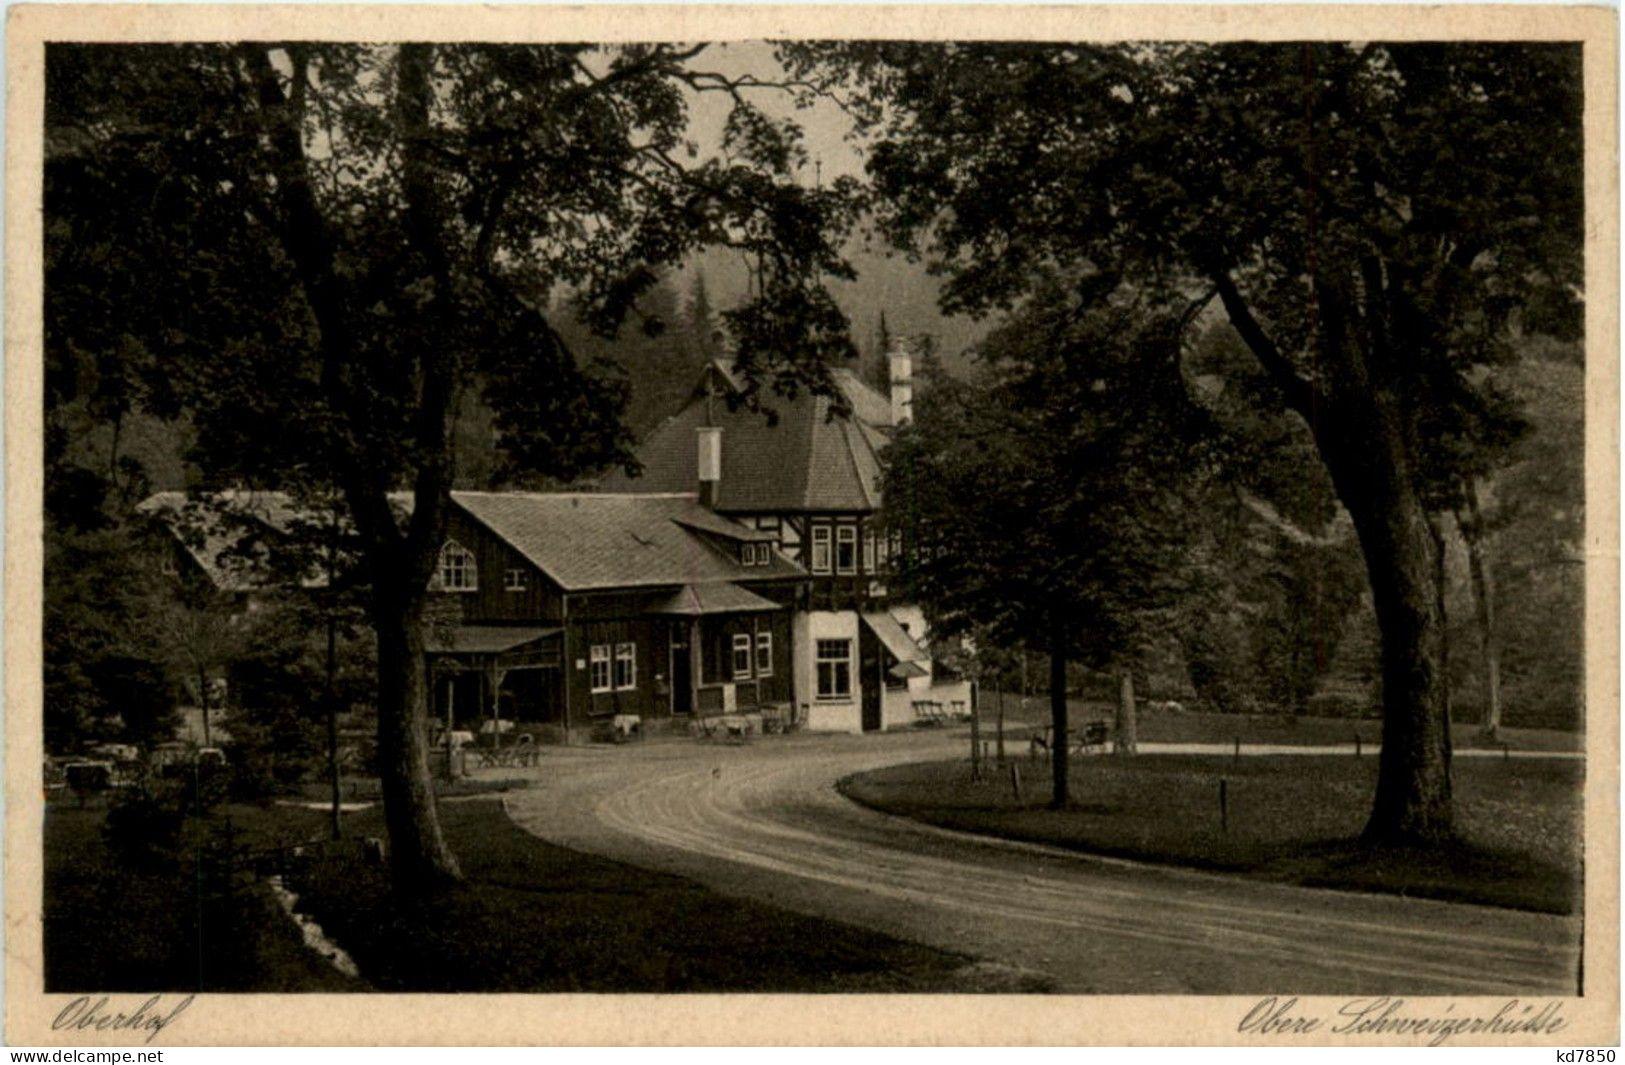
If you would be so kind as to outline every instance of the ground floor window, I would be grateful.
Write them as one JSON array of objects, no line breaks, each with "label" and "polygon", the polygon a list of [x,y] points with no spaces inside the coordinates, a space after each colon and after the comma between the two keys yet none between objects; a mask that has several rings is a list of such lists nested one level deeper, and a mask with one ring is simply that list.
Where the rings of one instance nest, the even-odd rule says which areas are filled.
[{"label": "ground floor window", "polygon": [[614,676],[614,686],[617,691],[636,688],[635,643],[617,643],[615,647]]},{"label": "ground floor window", "polygon": [[772,649],[772,634],[768,632],[757,633],[755,642],[756,662],[756,676],[765,678],[773,676]]},{"label": "ground floor window", "polygon": [[820,639],[816,643],[817,685],[817,698],[822,699],[842,699],[851,697],[851,641],[843,639],[826,640]]},{"label": "ground floor window", "polygon": [[590,679],[591,689],[594,693],[611,691],[610,658],[610,644],[591,645],[590,654]]},{"label": "ground floor window", "polygon": [[732,677],[736,680],[750,678],[752,674],[751,665],[751,636],[747,634],[735,634],[732,638]]}]

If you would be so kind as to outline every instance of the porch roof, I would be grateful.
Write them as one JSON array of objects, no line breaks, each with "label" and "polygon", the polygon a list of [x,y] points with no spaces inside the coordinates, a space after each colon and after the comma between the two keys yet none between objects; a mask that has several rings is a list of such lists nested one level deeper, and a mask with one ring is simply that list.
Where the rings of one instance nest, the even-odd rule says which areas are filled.
[{"label": "porch roof", "polygon": [[779,605],[732,582],[708,582],[685,585],[667,599],[655,605],[650,612],[656,614],[694,616],[733,613],[770,611],[781,609]]},{"label": "porch roof", "polygon": [[458,625],[450,628],[431,626],[425,635],[424,650],[431,654],[498,654],[560,632],[560,627],[472,625]]}]

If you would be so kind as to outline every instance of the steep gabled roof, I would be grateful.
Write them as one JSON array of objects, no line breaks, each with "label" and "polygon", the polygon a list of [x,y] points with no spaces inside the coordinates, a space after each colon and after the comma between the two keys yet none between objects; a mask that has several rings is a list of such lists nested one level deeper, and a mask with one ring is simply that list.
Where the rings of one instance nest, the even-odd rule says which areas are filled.
[{"label": "steep gabled roof", "polygon": [[[452,502],[513,547],[566,590],[698,584],[716,581],[752,581],[801,576],[805,571],[774,551],[768,565],[744,567],[732,545],[738,542],[774,542],[775,534],[747,528],[701,505],[693,494],[631,495],[453,491]],[[277,533],[287,533],[298,522],[320,521],[320,516],[296,507],[286,493],[267,491],[227,491],[210,497],[194,522],[182,521],[190,499],[183,491],[155,493],[140,505],[141,511],[166,518],[177,539],[215,586],[225,591],[254,591],[273,582],[267,567],[248,550],[244,520],[256,522]],[[411,495],[396,492],[391,499],[403,513],[410,513]],[[325,574],[313,573],[302,582],[307,588],[325,585]]]},{"label": "steep gabled roof", "polygon": [[800,567],[773,551],[769,565],[742,566],[737,551],[724,549],[718,542],[759,541],[763,535],[711,512],[691,494],[621,494],[453,492],[452,501],[567,591],[793,578],[804,574]]},{"label": "steep gabled roof", "polygon": [[890,402],[844,367],[832,371],[832,378],[851,408],[849,415],[832,417],[831,398],[802,391],[794,399],[768,395],[761,402],[777,416],[771,424],[764,412],[729,408],[724,396],[706,399],[703,385],[735,382],[732,370],[719,364],[707,367],[698,397],[653,432],[636,451],[644,471],[634,479],[617,470],[604,481],[604,487],[619,491],[692,492],[697,488],[696,429],[707,424],[722,426],[722,476],[716,509],[724,513],[872,511],[880,506],[880,451],[885,447],[891,426]]},{"label": "steep gabled roof", "polygon": [[[266,587],[272,582],[262,534],[254,534],[250,527],[257,524],[277,536],[289,534],[297,523],[320,523],[321,515],[294,505],[286,492],[253,490],[226,490],[199,497],[172,490],[155,493],[137,505],[140,512],[162,519],[197,566],[217,589],[228,592],[250,592]],[[326,575],[316,570],[300,580],[304,587],[325,587]]]}]

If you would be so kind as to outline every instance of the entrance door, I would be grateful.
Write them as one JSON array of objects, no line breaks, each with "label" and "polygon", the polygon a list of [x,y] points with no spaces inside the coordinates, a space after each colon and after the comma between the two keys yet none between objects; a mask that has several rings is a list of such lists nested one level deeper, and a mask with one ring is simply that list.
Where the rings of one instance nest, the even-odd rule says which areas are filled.
[{"label": "entrance door", "polygon": [[882,649],[878,640],[867,626],[860,626],[858,679],[861,691],[861,723],[863,731],[876,731],[882,728],[882,699],[884,686]]},{"label": "entrance door", "polygon": [[692,663],[686,625],[678,621],[671,626],[669,673],[671,688],[671,713],[676,714],[690,714],[693,709]]}]

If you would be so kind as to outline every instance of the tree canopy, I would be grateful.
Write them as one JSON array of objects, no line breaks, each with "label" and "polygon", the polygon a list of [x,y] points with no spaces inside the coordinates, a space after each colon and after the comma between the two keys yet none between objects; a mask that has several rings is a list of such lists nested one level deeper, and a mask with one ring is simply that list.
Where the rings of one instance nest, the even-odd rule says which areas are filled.
[{"label": "tree canopy", "polygon": [[[48,381],[66,393],[75,367],[102,360],[113,407],[130,399],[156,414],[189,416],[197,437],[190,456],[211,484],[338,490],[358,537],[379,645],[379,736],[393,867],[402,886],[421,889],[457,875],[435,821],[427,762],[420,620],[455,470],[455,416],[468,389],[482,389],[505,468],[562,478],[628,457],[624,382],[568,349],[548,312],[561,291],[592,327],[612,334],[666,267],[708,244],[739,248],[758,262],[754,298],[728,312],[746,372],[827,386],[822,364],[849,351],[845,320],[821,285],[823,276],[850,274],[839,255],[852,183],[808,190],[793,179],[803,152],[795,124],[770,117],[731,78],[704,68],[705,45],[242,44],[49,46],[46,75],[46,349]],[[688,94],[721,92],[732,104],[719,152],[704,155],[685,139]],[[410,492],[409,509],[391,503],[395,491]]]},{"label": "tree canopy", "polygon": [[1447,440],[1498,441],[1505,432],[1478,430],[1503,421],[1478,369],[1516,356],[1516,335],[1536,331],[1572,338],[1580,328],[1583,228],[1580,48],[1569,44],[1484,43],[1110,44],[861,43],[788,47],[787,59],[800,74],[849,82],[871,125],[873,178],[885,228],[900,245],[925,251],[945,274],[944,309],[982,312],[1012,305],[1058,270],[1090,267],[1217,303],[1289,409],[1301,416],[1359,536],[1382,636],[1385,739],[1368,839],[1384,841],[1434,840],[1452,833],[1446,684],[1436,532],[1429,518],[1451,476],[1479,454],[1465,447],[1451,460]]}]

